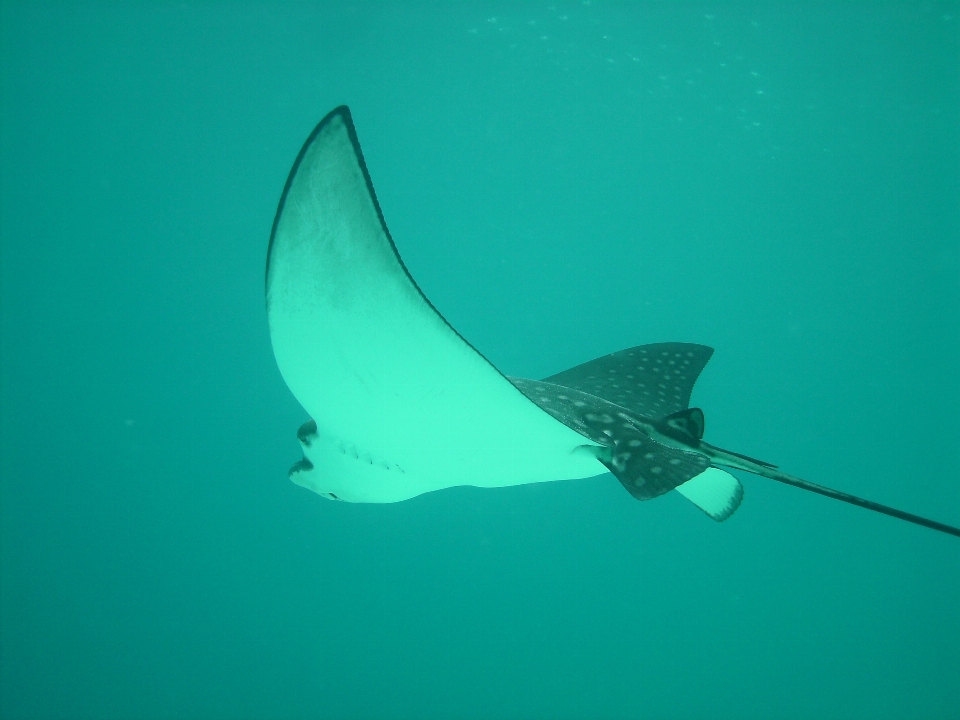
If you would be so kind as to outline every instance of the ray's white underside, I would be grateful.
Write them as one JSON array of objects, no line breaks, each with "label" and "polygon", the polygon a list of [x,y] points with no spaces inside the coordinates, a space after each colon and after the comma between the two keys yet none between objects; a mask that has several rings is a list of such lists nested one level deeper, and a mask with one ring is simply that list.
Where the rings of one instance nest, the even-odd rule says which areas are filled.
[{"label": "ray's white underside", "polygon": [[[394,502],[455,485],[495,487],[597,476],[608,471],[597,459],[598,444],[555,419],[531,401],[452,328],[423,295],[403,265],[384,223],[347,108],[332,111],[319,125],[303,147],[288,180],[274,226],[268,256],[266,288],[270,334],[279,369],[292,392],[316,422],[316,431],[301,437],[305,459],[291,470],[291,479],[323,496],[355,502]],[[742,491],[735,477],[713,468],[685,484],[680,492],[715,519],[723,520],[738,506]]]},{"label": "ray's white underside", "polygon": [[288,182],[271,241],[267,275],[267,303],[271,338],[279,368],[290,389],[317,423],[317,435],[304,452],[316,469],[294,477],[317,492],[350,501],[389,502],[456,485],[491,487],[595,476],[606,471],[587,448],[594,443],[545,414],[448,325],[417,288],[402,264],[382,220],[346,110],[329,114],[306,144]]}]

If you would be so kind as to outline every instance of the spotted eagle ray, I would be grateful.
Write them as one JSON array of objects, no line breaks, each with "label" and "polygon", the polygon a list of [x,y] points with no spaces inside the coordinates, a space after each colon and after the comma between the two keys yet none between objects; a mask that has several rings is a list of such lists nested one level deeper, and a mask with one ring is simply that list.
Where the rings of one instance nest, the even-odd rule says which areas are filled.
[{"label": "spotted eagle ray", "polygon": [[349,109],[343,105],[330,112],[310,134],[289,173],[272,229],[266,266],[266,302],[271,340],[280,371],[290,389],[312,418],[297,431],[304,457],[288,473],[293,481],[325,497],[352,502],[394,502],[455,485],[494,487],[595,476],[610,471],[637,500],[650,500],[674,489],[715,520],[723,521],[737,509],[744,495],[740,481],[720,467],[745,471],[960,537],[960,529],[789,476],[773,465],[704,442],[704,412],[688,405],[693,386],[714,350],[688,343],[663,343],[638,346],[601,357],[539,381],[506,376],[457,333],[420,290],[403,263],[385,223],[363,156]]}]

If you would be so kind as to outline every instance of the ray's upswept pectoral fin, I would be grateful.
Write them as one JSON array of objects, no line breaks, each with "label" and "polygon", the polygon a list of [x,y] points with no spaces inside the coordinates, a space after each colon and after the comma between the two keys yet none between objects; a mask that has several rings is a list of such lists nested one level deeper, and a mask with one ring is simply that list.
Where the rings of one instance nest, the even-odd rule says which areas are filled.
[{"label": "ray's upswept pectoral fin", "polygon": [[444,319],[408,273],[383,218],[349,110],[343,105],[324,117],[305,141],[291,169],[278,206],[267,253],[265,296],[270,336],[277,364],[290,390],[313,420],[299,431],[303,453],[314,469],[298,462],[291,478],[320,495],[355,502],[394,502],[427,492],[462,484],[489,487],[588,477],[602,473],[594,459],[572,452],[586,440],[577,432],[552,418],[524,396]]}]

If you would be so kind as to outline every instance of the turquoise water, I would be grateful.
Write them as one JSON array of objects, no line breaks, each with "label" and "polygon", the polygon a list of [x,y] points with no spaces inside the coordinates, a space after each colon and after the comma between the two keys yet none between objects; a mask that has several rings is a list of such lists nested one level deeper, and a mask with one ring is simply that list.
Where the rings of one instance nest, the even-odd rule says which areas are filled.
[{"label": "turquoise water", "polygon": [[675,493],[640,504],[612,477],[493,490],[454,488],[394,505],[352,505],[324,500],[288,482],[285,471],[301,456],[294,432],[306,418],[274,364],[263,307],[263,266],[271,224],[289,167],[315,122],[337,104],[349,103],[387,222],[412,275],[451,324],[507,374],[538,378],[633,344],[666,341],[700,342],[717,348],[692,397],[706,411],[708,441],[778,464],[792,474],[956,525],[960,523],[960,373],[960,3],[593,3],[2,4],[2,225],[2,442],[0,452],[0,714],[6,718],[957,718],[960,710],[960,541],[747,474],[741,510],[716,525]]}]

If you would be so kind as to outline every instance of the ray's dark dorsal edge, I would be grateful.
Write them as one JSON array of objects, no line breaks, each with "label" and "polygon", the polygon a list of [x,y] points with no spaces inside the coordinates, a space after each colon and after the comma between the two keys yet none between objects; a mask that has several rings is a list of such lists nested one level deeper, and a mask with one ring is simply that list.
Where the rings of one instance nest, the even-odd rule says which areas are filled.
[{"label": "ray's dark dorsal edge", "polygon": [[726,520],[741,504],[743,489],[738,479],[722,468],[744,471],[959,537],[960,529],[793,477],[769,463],[710,445],[704,438],[706,426],[703,410],[688,405],[695,383],[714,351],[707,346],[685,343],[650,343],[609,354],[541,380],[506,377],[455,331],[424,295],[403,264],[377,201],[349,110],[344,105],[330,112],[310,134],[290,171],[271,231],[266,268],[266,306],[273,348],[283,379],[311,417],[297,432],[303,456],[288,472],[293,481],[329,499],[353,502],[395,502],[456,485],[494,487],[596,476],[610,471],[637,500],[648,500],[675,490],[716,521]]}]

